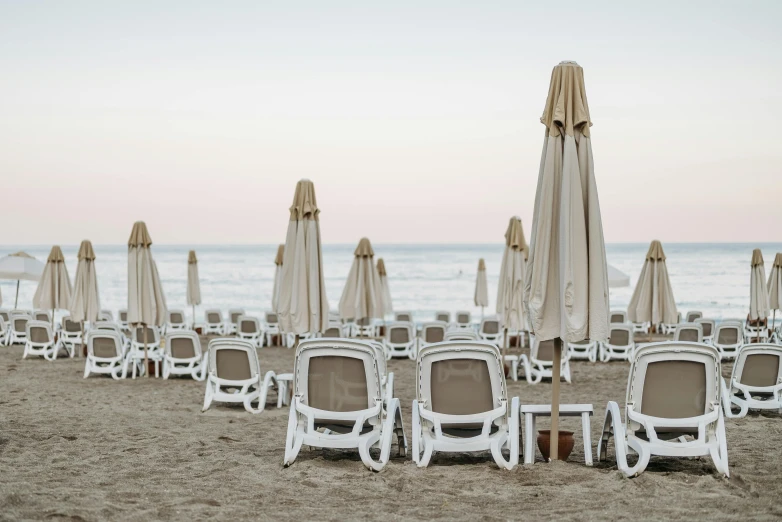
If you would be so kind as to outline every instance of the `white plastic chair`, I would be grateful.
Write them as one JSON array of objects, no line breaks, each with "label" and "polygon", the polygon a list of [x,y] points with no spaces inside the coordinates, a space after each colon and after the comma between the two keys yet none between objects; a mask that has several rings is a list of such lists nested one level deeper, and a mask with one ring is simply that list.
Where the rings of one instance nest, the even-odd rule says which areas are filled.
[{"label": "white plastic chair", "polygon": [[168,310],[167,317],[166,327],[166,331],[188,330],[189,326],[185,319],[185,315],[183,311],[178,309]]},{"label": "white plastic chair", "polygon": [[711,344],[713,341],[714,335],[716,331],[716,321],[712,319],[703,318],[699,318],[694,321],[694,323],[700,325],[702,330],[703,340],[704,343]]},{"label": "white plastic chair", "polygon": [[700,319],[703,317],[703,313],[700,311],[695,310],[697,311],[688,311],[685,317],[684,323],[692,323],[696,322],[696,320]]},{"label": "white plastic chair", "polygon": [[581,342],[567,343],[568,357],[573,360],[587,360],[590,362],[596,362],[598,355],[598,347],[599,343],[596,341],[586,340]]},{"label": "white plastic chair", "polygon": [[411,312],[407,311],[396,311],[395,314],[394,319],[395,317],[395,322],[408,322],[412,323],[413,321],[413,315]]},{"label": "white plastic chair", "polygon": [[227,322],[224,329],[225,334],[236,334],[239,320],[245,313],[244,309],[235,308],[233,309],[229,309],[228,312]]},{"label": "white plastic chair", "polygon": [[663,334],[670,335],[674,333],[676,328],[682,321],[682,316],[681,312],[677,312],[677,319],[676,323],[663,323],[659,326]]},{"label": "white plastic chair", "polygon": [[726,360],[735,358],[739,350],[743,345],[743,324],[739,321],[723,321],[717,327],[712,340],[712,345],[717,349],[720,354],[721,360]]},{"label": "white plastic chair", "polygon": [[634,349],[635,351],[634,332],[634,327],[628,323],[621,324],[613,323],[610,326],[609,340],[600,343],[599,350],[599,354],[601,362],[608,362],[614,360],[624,360],[628,361],[632,360]]},{"label": "white plastic chair", "polygon": [[[731,418],[741,418],[747,415],[749,409],[762,410],[775,410],[782,414],[782,346],[774,344],[754,344],[743,346],[738,352],[730,380],[730,386],[722,379],[722,398],[725,416]],[[733,404],[740,408],[739,413],[733,413],[732,408]]]},{"label": "white plastic chair", "polygon": [[[531,335],[531,346],[530,355],[529,359],[525,354],[521,354],[518,358],[518,364],[522,366],[525,372],[526,381],[530,384],[538,384],[544,379],[553,379],[553,361],[555,345],[555,340],[538,341],[536,337]],[[569,361],[569,353],[567,349],[562,349],[560,367],[560,379],[571,384],[571,377]],[[515,371],[519,371],[517,366]]]},{"label": "white plastic chair", "polygon": [[225,334],[225,326],[223,321],[222,312],[218,309],[209,309],[204,311],[205,323],[203,331],[205,335],[212,334],[221,335]]},{"label": "white plastic chair", "polygon": [[610,324],[623,324],[628,322],[627,312],[623,310],[610,310]]},{"label": "white plastic chair", "polygon": [[456,328],[460,328],[465,329],[472,328],[471,319],[471,315],[469,311],[456,311],[454,325]]},{"label": "white plastic chair", "polygon": [[204,381],[207,365],[207,355],[202,353],[200,339],[197,333],[191,330],[178,330],[166,333],[163,354],[163,378],[167,379],[172,375],[188,375],[197,381]]},{"label": "white plastic chair", "polygon": [[478,331],[478,336],[482,341],[489,342],[498,346],[502,346],[503,342],[503,330],[499,319],[495,317],[486,317],[481,322]]},{"label": "white plastic chair", "polygon": [[703,336],[702,325],[688,322],[679,324],[674,332],[674,341],[692,342],[699,343],[703,343]]},{"label": "white plastic chair", "polygon": [[163,358],[163,353],[160,346],[160,333],[157,327],[139,325],[132,330],[131,335],[130,347],[126,355],[128,362],[131,366],[131,377],[135,379],[137,372],[141,375],[145,374],[149,370],[144,366],[145,354],[145,345],[147,354],[146,359],[155,363],[155,377],[159,376],[159,365]]},{"label": "white plastic chair", "polygon": [[[28,356],[41,356],[50,361],[55,360],[62,346],[55,338],[50,323],[45,321],[30,320],[26,324],[26,338],[25,345],[22,357],[24,360]],[[73,351],[66,348],[68,354],[73,358]]]},{"label": "white plastic chair", "polygon": [[33,319],[30,314],[26,312],[16,311],[11,311],[9,314],[10,324],[8,329],[7,340],[7,345],[18,344],[24,344],[27,340],[27,323]]},{"label": "white plastic chair", "polygon": [[114,380],[124,379],[127,374],[128,360],[125,356],[125,347],[124,340],[116,330],[103,329],[101,330],[93,330],[86,334],[87,342],[87,353],[83,378],[87,378],[92,374],[109,374]]},{"label": "white plastic chair", "polygon": [[414,360],[416,356],[417,341],[412,323],[407,322],[397,322],[386,325],[386,334],[384,340],[384,345],[386,346],[388,357],[404,358],[405,357]]},{"label": "white plastic chair", "polygon": [[454,330],[447,330],[445,334],[444,341],[481,341],[476,331],[465,329],[456,329]]},{"label": "white plastic chair", "polygon": [[449,324],[450,322],[450,312],[446,311],[437,311],[435,314],[435,321],[442,322]]},{"label": "white plastic chair", "polygon": [[281,333],[278,316],[275,312],[265,312],[265,326],[264,328],[267,346],[272,346],[272,340],[274,336],[279,336],[281,344],[285,344],[285,341],[282,340],[283,337]]},{"label": "white plastic chair", "polygon": [[64,316],[61,322],[61,328],[59,332],[59,341],[66,346],[70,352],[75,352],[78,345],[81,350],[82,340],[82,323],[73,321],[69,316]]},{"label": "white plastic chair", "polygon": [[447,323],[443,321],[432,321],[430,322],[423,323],[418,341],[418,350],[422,349],[422,348],[432,344],[441,342],[445,340],[445,336],[447,329]]},{"label": "white plastic chair", "polygon": [[236,333],[238,338],[250,341],[256,346],[259,347],[263,346],[264,333],[258,318],[250,316],[244,315],[238,319],[236,327]]}]

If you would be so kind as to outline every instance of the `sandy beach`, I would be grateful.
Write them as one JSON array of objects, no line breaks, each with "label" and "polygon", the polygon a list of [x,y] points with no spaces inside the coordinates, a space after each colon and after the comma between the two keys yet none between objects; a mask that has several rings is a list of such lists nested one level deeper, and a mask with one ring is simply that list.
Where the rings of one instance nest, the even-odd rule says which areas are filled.
[{"label": "sandy beach", "polygon": [[[782,420],[778,414],[752,414],[744,419],[727,421],[731,479],[720,478],[709,459],[653,459],[647,471],[635,479],[625,479],[611,458],[590,468],[584,465],[579,422],[564,418],[562,427],[576,432],[576,448],[567,463],[544,464],[538,452],[536,465],[502,471],[487,454],[436,455],[430,468],[418,469],[409,458],[394,458],[380,474],[367,471],[354,451],[303,450],[295,464],[286,470],[282,465],[288,408],[276,409],[276,397],[271,394],[266,412],[251,416],[240,407],[216,406],[201,414],[204,384],[187,379],[144,379],[117,381],[99,376],[82,380],[83,360],[21,360],[22,346],[0,348],[0,520],[46,519],[75,520],[314,519],[473,519],[477,516],[489,519],[667,519],[692,518],[766,520],[782,518],[782,471]],[[597,440],[607,400],[617,400],[623,406],[628,364],[619,362],[607,364],[573,361],[573,385],[562,385],[562,402],[594,404],[592,438]],[[403,404],[405,427],[409,430],[414,373],[412,360],[393,360],[390,365],[396,376],[396,394]],[[266,347],[259,352],[263,371],[286,372],[292,370],[293,350]],[[549,402],[550,384],[532,385],[509,382],[510,394],[529,404]],[[729,376],[730,364],[725,364],[722,373]]]}]

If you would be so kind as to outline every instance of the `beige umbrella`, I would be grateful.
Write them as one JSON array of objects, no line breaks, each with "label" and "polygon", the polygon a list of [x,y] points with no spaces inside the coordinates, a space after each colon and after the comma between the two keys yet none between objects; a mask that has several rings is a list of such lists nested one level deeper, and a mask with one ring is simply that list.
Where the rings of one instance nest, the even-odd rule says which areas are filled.
[{"label": "beige umbrella", "polygon": [[195,306],[200,305],[201,304],[200,281],[198,267],[198,262],[195,250],[190,250],[188,256],[187,283],[187,292],[186,297],[188,305],[192,306],[193,320],[193,329],[195,329]]},{"label": "beige umbrella", "polygon": [[543,150],[536,195],[524,295],[530,326],[538,341],[555,340],[552,387],[551,458],[558,459],[559,390],[561,351],[564,343],[586,340],[606,341],[609,331],[609,296],[606,257],[591,145],[589,112],[584,83],[583,69],[574,62],[561,62],[552,72],[548,97],[541,121],[546,127]]},{"label": "beige umbrella", "polygon": [[[139,221],[134,224],[128,243],[128,299],[127,320],[130,325],[154,326],[161,326],[166,320],[166,305],[156,265],[153,259],[151,249],[152,241],[144,222]],[[148,369],[147,347],[145,342],[145,369]],[[150,371],[145,371],[147,378]]]},{"label": "beige umbrella", "polygon": [[476,283],[474,295],[474,305],[481,307],[481,317],[483,320],[484,314],[484,308],[489,305],[488,288],[485,262],[483,258],[480,258],[478,264],[478,269],[476,279]]},{"label": "beige umbrella", "polygon": [[383,259],[379,258],[377,261],[377,270],[380,280],[381,297],[383,306],[383,314],[386,315],[393,312],[392,298],[391,297],[386,268]]},{"label": "beige umbrella", "polygon": [[69,278],[65,261],[61,248],[55,245],[51,250],[37,289],[34,295],[33,302],[35,308],[52,311],[52,326],[54,323],[54,311],[60,309],[66,309],[70,306],[72,290],[71,282]]},{"label": "beige umbrella", "polygon": [[357,322],[364,319],[383,318],[384,312],[380,277],[373,261],[374,252],[368,239],[362,238],[354,252],[354,258],[339,304],[340,316],[346,319],[353,319]]},{"label": "beige umbrella", "polygon": [[272,310],[277,310],[278,305],[280,288],[285,245],[281,243],[278,247],[276,256],[274,261],[275,265],[275,272],[272,297]]},{"label": "beige umbrella", "polygon": [[94,324],[98,319],[100,307],[98,284],[94,261],[96,257],[90,240],[83,240],[81,244],[77,255],[78,263],[75,278],[74,290],[69,309],[73,321],[81,323],[82,333],[82,343],[84,340],[84,322],[88,321]]},{"label": "beige umbrella", "polygon": [[279,290],[277,310],[280,323],[283,331],[298,334],[326,331],[328,324],[328,313],[329,307],[325,290],[319,222],[319,210],[316,199],[314,185],[311,181],[304,179],[297,183],[292,205],[290,209],[290,217],[284,250],[281,283]]},{"label": "beige umbrella", "polygon": [[769,306],[773,313],[772,327],[776,327],[775,318],[776,311],[782,309],[782,253],[777,253],[769,275],[767,287],[769,298]]},{"label": "beige umbrella", "polygon": [[759,335],[762,320],[767,320],[769,313],[769,296],[762,253],[760,249],[754,249],[752,254],[751,263],[750,294],[750,309],[749,318],[753,321],[757,321]]},{"label": "beige umbrella", "polygon": [[16,280],[17,284],[16,291],[16,295],[14,307],[18,307],[18,297],[20,280],[39,281],[43,273],[44,265],[45,264],[25,252],[20,251],[6,256],[0,259],[0,279],[11,280]]},{"label": "beige umbrella", "polygon": [[525,309],[523,297],[524,285],[529,249],[525,239],[521,220],[517,215],[510,219],[505,235],[505,248],[502,261],[498,286],[496,311],[503,323],[505,343],[503,347],[507,348],[508,330],[523,330],[526,326],[524,321]]},{"label": "beige umbrella", "polygon": [[628,306],[628,319],[633,322],[649,322],[652,326],[662,323],[671,324],[676,323],[678,319],[678,313],[667,269],[666,258],[660,241],[654,240],[650,245],[637,283]]}]

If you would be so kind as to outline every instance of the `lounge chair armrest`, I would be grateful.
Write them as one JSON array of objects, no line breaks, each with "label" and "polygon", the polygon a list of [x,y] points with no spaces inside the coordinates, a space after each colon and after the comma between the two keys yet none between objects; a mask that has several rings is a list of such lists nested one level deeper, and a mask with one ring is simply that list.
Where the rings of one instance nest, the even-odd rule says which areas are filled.
[{"label": "lounge chair armrest", "polygon": [[781,392],[782,392],[782,383],[778,383],[775,385],[763,387],[753,386],[742,384],[733,379],[731,382],[731,386],[741,391],[747,400],[751,399],[751,393],[773,393],[776,400],[778,400]]},{"label": "lounge chair armrest", "polygon": [[655,426],[676,427],[693,427],[698,428],[698,440],[701,441],[705,439],[706,425],[717,422],[720,416],[720,405],[716,403],[710,403],[711,411],[700,416],[687,418],[669,419],[645,415],[635,411],[632,404],[627,406],[627,413],[628,421],[632,421],[637,422],[643,425],[645,429],[650,442],[657,443],[663,443],[657,436]]}]

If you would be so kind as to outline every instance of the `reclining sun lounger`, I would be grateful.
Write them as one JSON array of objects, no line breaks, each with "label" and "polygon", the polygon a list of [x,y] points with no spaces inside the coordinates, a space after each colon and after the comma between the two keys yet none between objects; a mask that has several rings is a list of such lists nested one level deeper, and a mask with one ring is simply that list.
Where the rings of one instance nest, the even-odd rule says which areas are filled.
[{"label": "reclining sun lounger", "polygon": [[[770,410],[775,410],[782,414],[782,346],[774,344],[754,344],[743,346],[739,351],[733,369],[729,385],[722,380],[722,397],[725,416],[732,418],[740,418],[746,416],[749,409]],[[733,413],[732,404],[740,408],[739,413]]]}]

